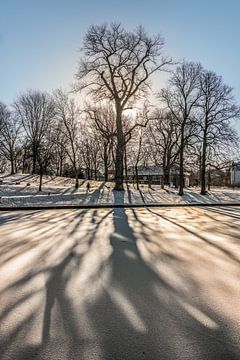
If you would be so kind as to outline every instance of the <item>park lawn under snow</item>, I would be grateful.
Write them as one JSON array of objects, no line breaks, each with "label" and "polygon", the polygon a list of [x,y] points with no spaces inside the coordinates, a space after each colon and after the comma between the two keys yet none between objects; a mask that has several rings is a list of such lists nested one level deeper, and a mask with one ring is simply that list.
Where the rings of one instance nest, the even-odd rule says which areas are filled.
[{"label": "park lawn under snow", "polygon": [[151,190],[145,185],[140,185],[140,192],[131,183],[124,193],[113,191],[113,184],[99,181],[89,181],[91,187],[88,193],[86,186],[88,181],[84,180],[79,180],[80,186],[76,191],[74,185],[75,179],[62,177],[44,176],[43,181],[42,191],[38,192],[39,180],[39,175],[15,174],[16,175],[1,174],[0,179],[2,182],[0,186],[0,207],[9,206],[44,206],[92,204],[130,204],[142,204],[159,203],[163,204],[192,203],[204,203],[233,202],[235,203],[240,202],[240,189],[218,188],[213,188],[207,195],[203,196],[199,194],[199,188],[186,188],[182,197],[178,196],[177,189],[171,188],[161,189],[160,186],[153,186]]},{"label": "park lawn under snow", "polygon": [[143,360],[152,359],[207,360],[239,359],[239,294],[240,290],[239,275],[239,209],[223,209],[209,208],[189,208],[135,209],[90,209],[2,212],[0,218],[0,277],[1,307],[0,326],[1,330],[0,345],[1,360],[18,359],[59,360],[72,359],[93,360],[120,359]]}]

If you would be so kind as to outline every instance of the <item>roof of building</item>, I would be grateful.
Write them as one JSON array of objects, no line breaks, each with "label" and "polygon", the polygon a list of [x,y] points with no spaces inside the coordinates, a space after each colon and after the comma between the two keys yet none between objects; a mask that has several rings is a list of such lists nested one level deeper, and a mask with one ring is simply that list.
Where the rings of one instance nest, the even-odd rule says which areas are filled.
[{"label": "roof of building", "polygon": [[[138,166],[138,175],[148,176],[151,175],[162,176],[163,174],[163,169],[162,165],[142,166]],[[128,168],[128,175],[134,175],[135,173],[135,169],[133,166]],[[174,173],[178,173],[178,168],[177,170],[176,166],[172,166],[171,169]]]}]

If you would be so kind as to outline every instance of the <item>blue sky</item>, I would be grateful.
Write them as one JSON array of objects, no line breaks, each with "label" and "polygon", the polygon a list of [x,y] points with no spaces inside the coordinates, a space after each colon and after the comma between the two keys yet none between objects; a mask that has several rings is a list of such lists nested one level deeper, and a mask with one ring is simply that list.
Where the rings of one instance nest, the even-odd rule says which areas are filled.
[{"label": "blue sky", "polygon": [[[35,88],[50,91],[54,88],[61,86],[66,89],[74,79],[80,54],[79,50],[83,36],[89,26],[94,23],[99,24],[103,22],[120,21],[129,30],[134,29],[137,25],[142,24],[150,34],[160,33],[166,40],[165,52],[177,60],[183,59],[201,62],[204,67],[213,70],[218,74],[223,76],[226,83],[235,88],[236,98],[240,104],[240,78],[239,74],[240,58],[240,48],[239,44],[240,34],[239,16],[240,12],[240,1],[236,0],[223,1],[219,0],[150,0],[146,1],[140,0],[87,0],[0,0],[0,100],[8,104],[21,92],[29,88]],[[163,85],[159,82],[159,88]]]}]

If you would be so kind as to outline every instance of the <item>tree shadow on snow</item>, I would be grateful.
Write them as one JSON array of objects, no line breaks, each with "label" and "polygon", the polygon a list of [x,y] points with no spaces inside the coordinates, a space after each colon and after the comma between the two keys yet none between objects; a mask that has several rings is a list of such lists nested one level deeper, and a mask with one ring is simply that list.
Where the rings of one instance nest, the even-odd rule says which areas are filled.
[{"label": "tree shadow on snow", "polygon": [[[108,284],[104,286],[101,293],[88,308],[88,315],[97,332],[102,352],[103,359],[198,359],[238,359],[231,347],[227,342],[227,336],[219,329],[211,328],[206,326],[195,318],[181,305],[182,301],[188,303],[192,303],[191,298],[180,292],[152,269],[141,256],[133,230],[129,224],[127,211],[116,208],[113,212],[113,221],[114,229],[110,239],[112,253],[107,264],[111,274]],[[206,317],[213,317],[217,323],[216,315],[207,313]],[[195,291],[193,283],[191,291]],[[194,308],[194,303],[190,307]],[[201,311],[196,308],[196,312]]]},{"label": "tree shadow on snow", "polygon": [[[12,357],[17,360],[38,359],[77,359],[97,359],[166,360],[178,359],[187,360],[197,359],[220,360],[238,360],[237,351],[230,339],[226,330],[219,324],[219,320],[215,314],[203,306],[199,308],[193,300],[199,290],[194,280],[188,279],[189,292],[182,291],[158,272],[145,259],[140,251],[136,234],[130,222],[130,210],[116,207],[112,210],[98,213],[96,209],[73,213],[73,224],[62,241],[67,241],[73,234],[77,240],[66,248],[66,253],[55,265],[42,268],[36,263],[35,268],[22,281],[21,286],[41,272],[47,277],[44,286],[45,299],[41,313],[41,338],[39,344],[27,344],[22,336],[22,342],[18,342],[18,334],[23,331],[28,334],[34,321],[34,313],[28,315],[12,332],[7,340],[1,344],[2,360],[9,359],[8,347],[14,343]],[[72,289],[74,296],[66,290],[71,280],[81,274],[81,265],[91,248],[99,239],[98,230],[111,215],[113,230],[104,239],[111,248],[109,257],[104,260],[98,270],[88,277],[86,288],[81,290]],[[81,254],[77,250],[77,246],[86,240],[78,236],[78,232],[87,214],[89,217],[86,248]],[[178,256],[170,258],[165,256],[159,264],[163,267],[171,261],[171,268],[173,272],[178,268],[179,262]],[[80,315],[83,311],[77,299],[89,293],[84,308],[84,320]],[[144,228],[144,216],[141,224],[144,241],[152,242],[151,238],[147,238]],[[122,193],[115,193],[115,202],[124,201]],[[215,326],[208,326],[206,322],[202,322],[199,314],[207,319]],[[43,256],[47,259],[53,252],[49,248]],[[16,302],[11,305],[11,312],[18,308]],[[61,329],[55,317],[56,313],[61,322]],[[31,292],[22,301],[28,302]],[[135,213],[135,222],[139,218]],[[101,257],[101,248],[97,257]],[[96,288],[96,279],[100,285]],[[13,289],[18,288],[15,283]],[[43,236],[48,237],[48,232]],[[108,277],[104,278],[106,272]]]}]

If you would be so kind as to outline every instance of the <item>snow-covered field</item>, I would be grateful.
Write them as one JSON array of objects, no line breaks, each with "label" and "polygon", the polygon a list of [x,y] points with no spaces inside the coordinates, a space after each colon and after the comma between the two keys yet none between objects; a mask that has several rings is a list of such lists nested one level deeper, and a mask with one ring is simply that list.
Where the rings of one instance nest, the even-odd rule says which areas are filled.
[{"label": "snow-covered field", "polygon": [[129,185],[128,190],[123,193],[114,192],[112,183],[107,183],[94,181],[90,181],[91,187],[89,193],[86,188],[87,180],[80,180],[80,186],[77,191],[74,187],[74,179],[59,177],[44,176],[42,192],[38,192],[39,176],[22,174],[8,175],[0,175],[0,176],[0,202],[0,206],[33,206],[46,205],[44,206],[65,205],[96,204],[133,203],[131,204],[168,203],[174,204],[177,203],[197,203],[195,202],[206,203],[231,202],[240,203],[240,189],[220,188],[212,188],[209,194],[203,196],[199,194],[199,188],[189,188],[185,189],[185,194],[181,197],[178,196],[177,189],[172,188],[163,190],[158,186],[153,186],[151,190],[145,185],[140,187],[140,191],[133,187],[133,185]]},{"label": "snow-covered field", "polygon": [[237,208],[171,208],[157,209],[99,209],[2,212],[0,216],[0,360],[111,360],[174,360],[239,360],[240,346],[239,330],[240,320],[240,270],[239,236],[240,214]]}]

